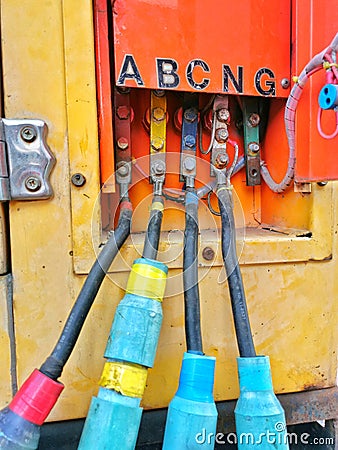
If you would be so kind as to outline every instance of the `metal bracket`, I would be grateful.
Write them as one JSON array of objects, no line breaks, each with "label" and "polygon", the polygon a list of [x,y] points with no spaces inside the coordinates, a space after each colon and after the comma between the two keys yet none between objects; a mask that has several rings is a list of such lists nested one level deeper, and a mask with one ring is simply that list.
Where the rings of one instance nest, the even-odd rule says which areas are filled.
[{"label": "metal bracket", "polygon": [[127,194],[129,185],[132,179],[131,174],[132,174],[131,161],[131,126],[134,116],[134,112],[130,105],[130,94],[128,89],[122,92],[117,88],[115,88],[114,95],[114,109],[115,139],[116,147],[115,145],[116,173],[116,181],[120,187],[120,194],[122,198]]},{"label": "metal bracket", "polygon": [[150,129],[150,180],[155,186],[154,192],[161,195],[162,187],[165,180],[166,166],[166,158],[165,154],[166,150],[166,127],[167,109],[166,96],[164,91],[151,91],[151,106]]},{"label": "metal bracket", "polygon": [[27,120],[11,119],[0,119],[0,201],[47,199],[54,195],[49,179],[53,167],[55,163],[55,159],[48,146],[46,141],[47,131],[47,126],[44,121],[32,119]]},{"label": "metal bracket", "polygon": [[259,127],[260,119],[257,98],[253,97],[254,98],[243,98],[243,116],[244,138],[244,148],[246,167],[246,184],[249,186],[261,185],[260,164],[260,155],[259,132]]},{"label": "metal bracket", "polygon": [[227,144],[226,142],[229,136],[227,123],[229,119],[228,102],[228,97],[226,96],[217,95],[213,103],[213,115],[212,120],[216,122],[211,124],[215,129],[215,134],[212,146],[211,155],[211,176],[216,176],[214,168],[222,170],[226,170],[226,167],[229,161],[229,159],[226,148]]},{"label": "metal bracket", "polygon": [[198,94],[185,94],[183,104],[182,125],[181,144],[180,167],[180,181],[185,181],[187,187],[194,187],[194,182],[196,175],[196,145],[197,137],[198,115]]}]

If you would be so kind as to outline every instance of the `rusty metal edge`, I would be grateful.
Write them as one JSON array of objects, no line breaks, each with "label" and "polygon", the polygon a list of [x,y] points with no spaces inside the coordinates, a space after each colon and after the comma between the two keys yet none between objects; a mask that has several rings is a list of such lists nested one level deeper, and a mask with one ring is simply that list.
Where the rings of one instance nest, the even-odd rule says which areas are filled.
[{"label": "rusty metal edge", "polygon": [[[304,423],[314,422],[318,420],[338,419],[338,386],[329,388],[277,395],[285,411],[287,425],[294,425]],[[225,434],[235,431],[234,411],[236,403],[236,399],[231,401],[221,402],[217,403],[217,407],[219,415],[217,428]]]}]

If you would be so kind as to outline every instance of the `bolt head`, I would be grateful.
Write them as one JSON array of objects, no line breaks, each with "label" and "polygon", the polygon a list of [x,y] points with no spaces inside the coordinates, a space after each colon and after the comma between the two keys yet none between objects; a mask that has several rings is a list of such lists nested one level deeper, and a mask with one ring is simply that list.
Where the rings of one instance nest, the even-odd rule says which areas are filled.
[{"label": "bolt head", "polygon": [[159,107],[155,107],[152,112],[152,115],[155,120],[159,122],[164,120],[165,116],[165,112],[163,108]]},{"label": "bolt head", "polygon": [[195,160],[193,157],[188,157],[184,159],[184,164],[183,162],[184,168],[185,170],[191,172],[195,169],[196,165]]},{"label": "bolt head", "polygon": [[191,148],[195,146],[196,144],[196,140],[194,136],[192,135],[187,135],[186,137],[185,135],[184,142],[185,146]]},{"label": "bolt head", "polygon": [[118,175],[122,177],[126,177],[129,173],[129,169],[128,165],[123,163],[117,170]]},{"label": "bolt head", "polygon": [[127,120],[130,116],[130,108],[126,105],[122,105],[117,108],[116,113],[119,119],[122,120]]},{"label": "bolt head", "polygon": [[153,172],[157,175],[163,175],[165,172],[165,164],[163,162],[159,161],[155,163],[153,167]]},{"label": "bolt head", "polygon": [[221,143],[225,143],[229,135],[227,128],[217,128],[215,136],[217,141]]},{"label": "bolt head", "polygon": [[40,179],[34,176],[29,176],[25,181],[25,186],[29,191],[34,192],[39,190],[41,186],[41,182]]},{"label": "bolt head", "polygon": [[222,108],[217,111],[217,119],[220,121],[225,123],[229,121],[230,117],[230,115],[229,111],[225,108]]},{"label": "bolt head", "polygon": [[159,137],[155,137],[151,142],[151,146],[155,151],[159,151],[164,148],[164,141],[163,139]]},{"label": "bolt head", "polygon": [[255,143],[250,143],[248,147],[248,148],[251,152],[256,153],[260,150],[260,148],[259,144]]},{"label": "bolt head", "polygon": [[83,174],[79,173],[72,174],[71,181],[74,186],[80,187],[82,186],[86,183],[86,179]]},{"label": "bolt head", "polygon": [[229,158],[227,154],[225,153],[219,153],[216,158],[215,163],[216,167],[220,169],[221,169],[225,168],[229,161]]},{"label": "bolt head", "polygon": [[129,146],[128,139],[124,137],[120,137],[117,142],[117,145],[120,150],[126,150],[128,147]]},{"label": "bolt head", "polygon": [[215,258],[215,253],[213,249],[210,247],[205,247],[202,252],[202,255],[205,260],[210,261]]},{"label": "bolt head", "polygon": [[184,119],[187,121],[192,123],[193,122],[197,119],[197,112],[196,108],[189,108],[184,111]]},{"label": "bolt head", "polygon": [[259,114],[255,113],[251,113],[248,119],[248,121],[249,125],[253,127],[257,127],[258,126],[260,122],[260,118]]},{"label": "bolt head", "polygon": [[290,85],[290,80],[287,78],[283,78],[281,81],[281,85],[283,89],[287,89]]},{"label": "bolt head", "polygon": [[30,126],[24,126],[20,131],[20,135],[22,139],[26,142],[30,143],[34,141],[36,139],[37,135],[36,129],[34,127]]}]

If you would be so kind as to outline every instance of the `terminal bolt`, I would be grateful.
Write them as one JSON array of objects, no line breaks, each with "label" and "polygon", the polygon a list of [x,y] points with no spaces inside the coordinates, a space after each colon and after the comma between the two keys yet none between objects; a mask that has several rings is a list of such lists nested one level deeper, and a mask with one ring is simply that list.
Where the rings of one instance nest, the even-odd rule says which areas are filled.
[{"label": "terminal bolt", "polygon": [[159,137],[155,137],[151,142],[151,146],[155,151],[159,151],[164,148],[164,141],[163,139]]},{"label": "terminal bolt", "polygon": [[248,146],[249,151],[251,151],[253,153],[259,153],[257,152],[261,149],[260,148],[259,144],[255,143],[250,143]]},{"label": "terminal bolt", "polygon": [[164,174],[165,172],[165,163],[161,161],[156,161],[158,162],[155,162],[152,168],[152,172],[156,175],[160,176]]},{"label": "terminal bolt", "polygon": [[197,118],[197,110],[194,108],[189,108],[185,110],[184,115],[184,119],[189,122],[191,123],[195,121]]},{"label": "terminal bolt", "polygon": [[222,108],[218,110],[217,111],[217,118],[220,122],[229,123],[230,118],[230,114],[228,110],[226,108]]},{"label": "terminal bolt", "polygon": [[117,145],[120,150],[126,150],[128,147],[129,146],[128,139],[124,137],[120,137],[117,142]]},{"label": "terminal bolt", "polygon": [[194,136],[192,135],[187,135],[186,137],[185,135],[184,142],[185,146],[191,148],[195,146],[196,144],[196,140]]},{"label": "terminal bolt", "polygon": [[185,158],[183,163],[185,171],[191,172],[195,169],[196,165],[195,160],[193,157],[188,157],[186,158]]},{"label": "terminal bolt", "polygon": [[165,118],[165,113],[164,109],[160,107],[153,108],[152,115],[155,121],[160,122],[164,120]]},{"label": "terminal bolt", "polygon": [[129,175],[129,168],[127,164],[123,163],[122,166],[121,164],[117,171],[118,175],[122,177],[125,177]]},{"label": "terminal bolt", "polygon": [[259,114],[255,113],[251,113],[248,119],[248,122],[249,126],[253,127],[257,127],[258,126],[260,122],[260,118]]},{"label": "terminal bolt", "polygon": [[127,120],[129,118],[130,114],[130,110],[128,106],[119,106],[117,109],[116,113],[119,119],[122,120]]},{"label": "terminal bolt", "polygon": [[216,158],[215,160],[215,164],[216,168],[220,169],[224,169],[227,165],[229,161],[229,158],[227,154],[225,153],[219,153]]},{"label": "terminal bolt", "polygon": [[229,134],[227,129],[225,128],[218,128],[215,135],[217,142],[221,143],[225,143],[228,138]]}]

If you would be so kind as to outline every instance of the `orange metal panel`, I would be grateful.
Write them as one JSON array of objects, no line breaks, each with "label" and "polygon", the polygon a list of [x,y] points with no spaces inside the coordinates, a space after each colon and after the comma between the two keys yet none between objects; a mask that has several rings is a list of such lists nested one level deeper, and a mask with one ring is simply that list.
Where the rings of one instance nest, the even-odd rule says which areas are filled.
[{"label": "orange metal panel", "polygon": [[114,172],[114,148],[112,122],[111,89],[110,72],[110,57],[108,33],[107,0],[95,0],[94,5],[94,19],[95,41],[96,67],[97,91],[98,111],[99,133],[100,155],[100,162],[101,182],[103,185],[103,192],[115,192],[115,187],[113,174]]},{"label": "orange metal panel", "polygon": [[244,0],[240,2],[211,0],[207,2],[200,0],[116,0],[113,4],[115,59],[116,64],[115,71],[117,84],[133,87],[144,87],[154,89],[164,88],[188,91],[192,91],[287,97],[288,89],[282,89],[281,80],[290,77],[290,38],[291,6],[289,1],[281,0]]},{"label": "orange metal panel", "polygon": [[[337,155],[338,137],[328,140],[321,137],[317,129],[318,95],[321,88],[326,84],[325,71],[322,70],[313,75],[305,87],[297,109],[296,120],[296,180],[299,182],[318,181],[334,179],[338,179],[338,164]],[[305,65],[310,61],[313,56],[326,48],[331,42],[337,32],[338,14],[337,0],[325,0],[325,6],[318,0],[309,2],[293,0],[293,37],[294,49],[292,65],[293,74],[299,74]],[[322,119],[322,127],[328,135],[335,130],[335,115],[333,111],[324,111]]]}]

